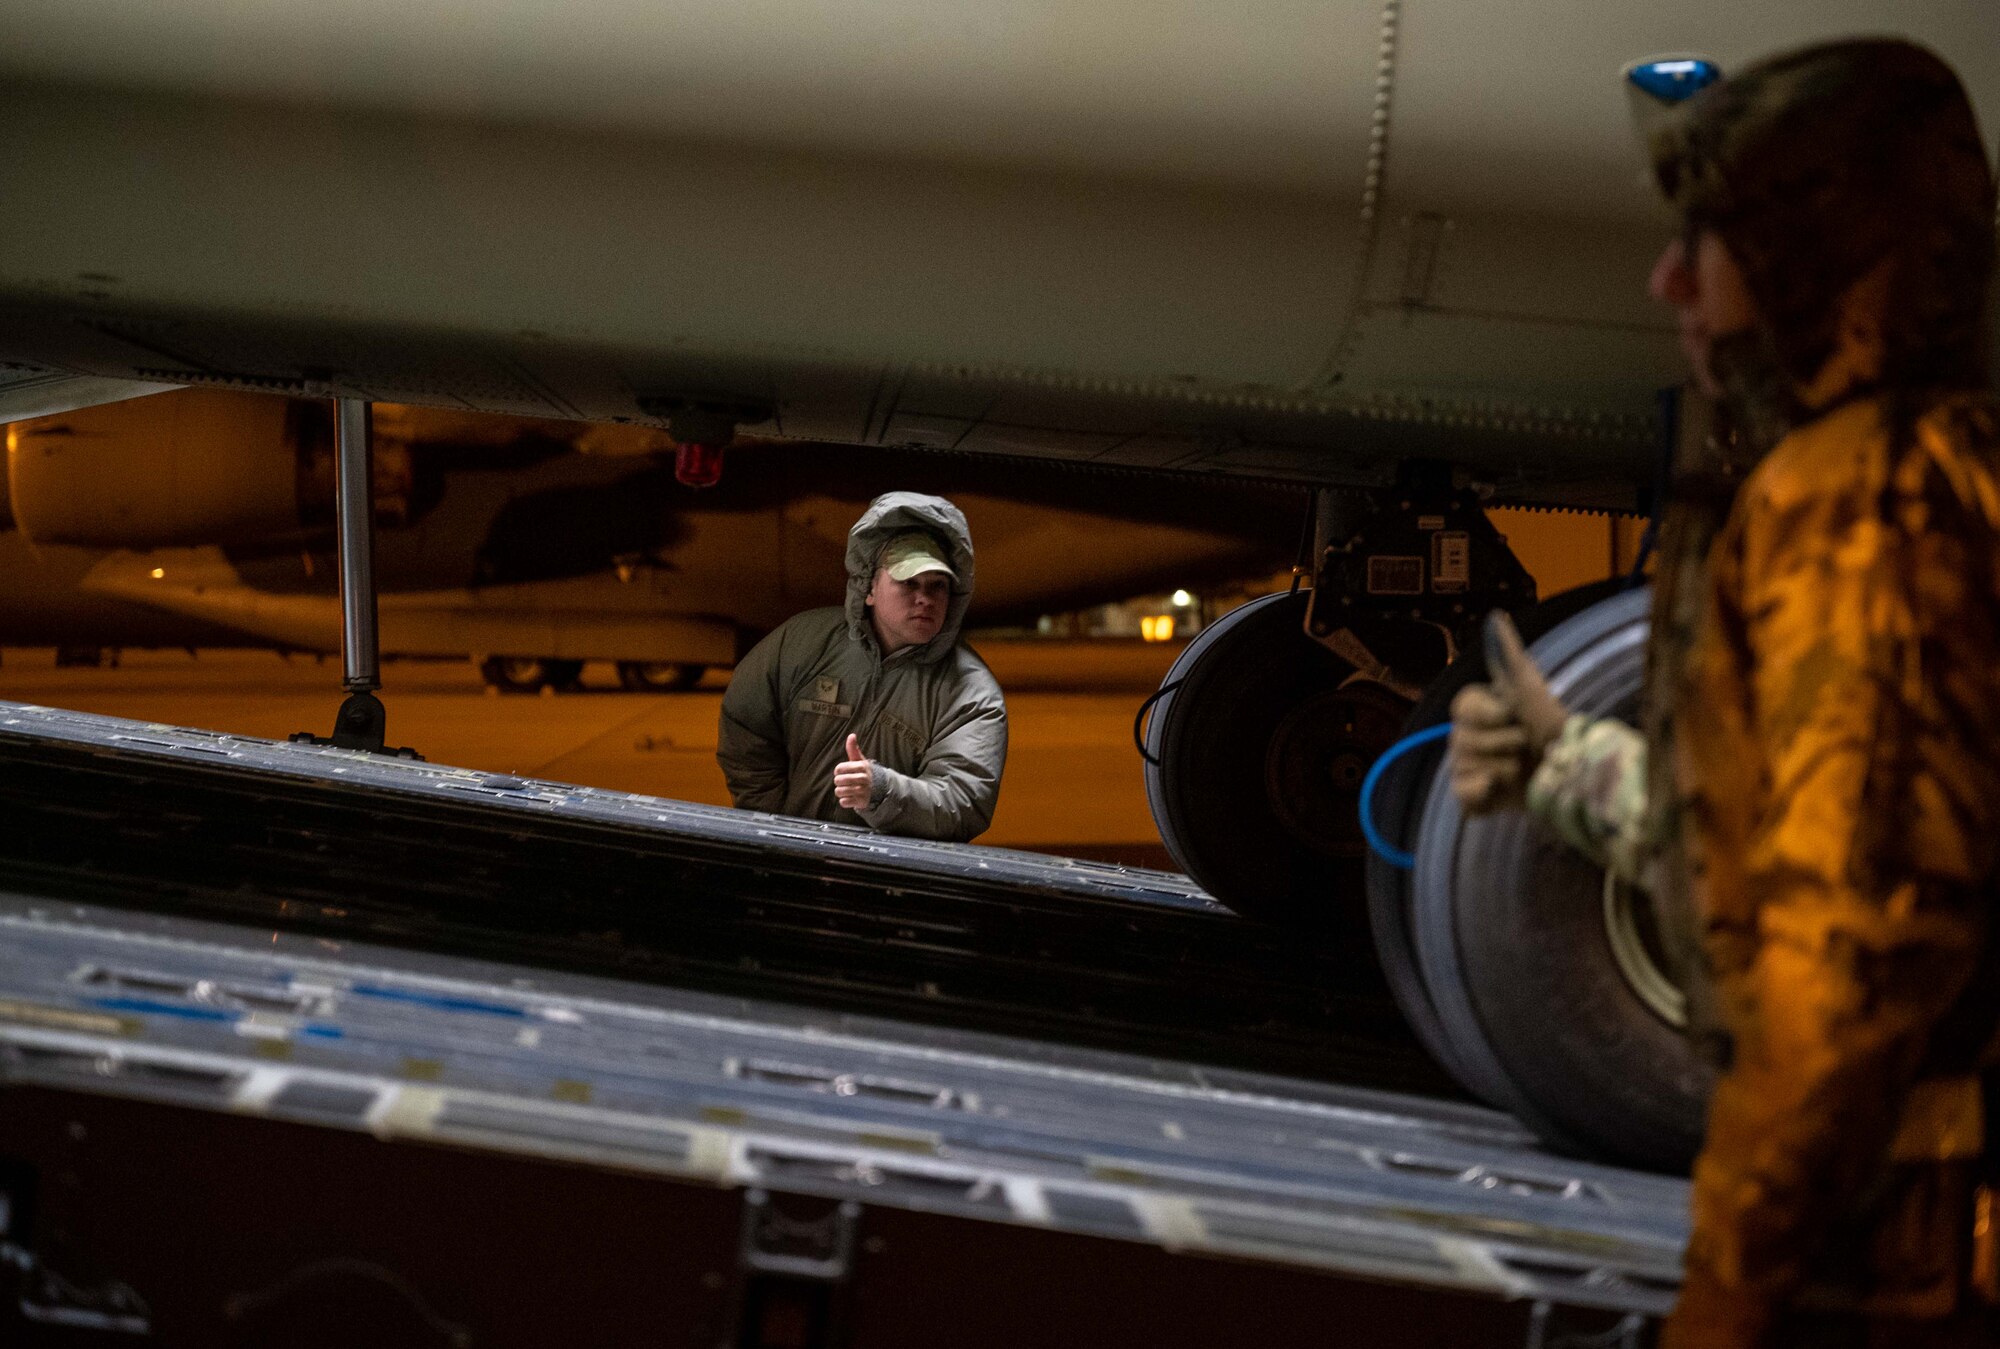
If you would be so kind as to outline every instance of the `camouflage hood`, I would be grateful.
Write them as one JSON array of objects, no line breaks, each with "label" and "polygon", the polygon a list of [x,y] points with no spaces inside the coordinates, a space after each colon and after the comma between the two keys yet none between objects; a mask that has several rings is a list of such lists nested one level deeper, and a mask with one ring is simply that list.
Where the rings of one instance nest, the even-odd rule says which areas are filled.
[{"label": "camouflage hood", "polygon": [[873,500],[849,532],[845,563],[848,578],[845,606],[849,636],[872,649],[876,643],[866,603],[882,548],[895,536],[915,529],[929,535],[942,546],[942,554],[956,574],[944,621],[937,635],[913,652],[911,659],[924,665],[941,659],[957,641],[974,585],[974,557],[968,524],[960,509],[944,498],[908,492],[890,492]]},{"label": "camouflage hood", "polygon": [[[1980,387],[1986,380],[1984,299],[1993,263],[1995,228],[1994,178],[1971,106],[1953,71],[1931,52],[1900,40],[1872,39],[1828,43],[1765,59],[1695,96],[1649,147],[1659,185],[1690,229],[1715,229],[1741,268],[1764,321],[1756,344],[1767,390],[1805,385],[1820,371],[1838,344],[1842,297],[1885,261],[1890,265],[1881,384],[1891,390]],[[1718,365],[1744,358],[1717,346]]]}]

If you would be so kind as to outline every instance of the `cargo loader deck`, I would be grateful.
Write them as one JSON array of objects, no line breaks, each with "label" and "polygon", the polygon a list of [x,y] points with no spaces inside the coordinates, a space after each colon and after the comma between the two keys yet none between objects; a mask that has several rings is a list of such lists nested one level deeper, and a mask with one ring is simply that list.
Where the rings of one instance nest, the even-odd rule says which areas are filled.
[{"label": "cargo loader deck", "polygon": [[0,1074],[0,1188],[21,1326],[95,1342],[144,1335],[165,1343],[732,1344],[1317,1344],[1333,1331],[1416,1344],[1525,1344],[1637,1326],[1670,1304],[1684,1232],[1684,1182],[1548,1156],[1506,1117],[1440,1094],[1337,936],[1318,946],[1235,919],[1178,878],[991,850],[880,839],[854,831],[392,760],[11,706],[0,708]]}]

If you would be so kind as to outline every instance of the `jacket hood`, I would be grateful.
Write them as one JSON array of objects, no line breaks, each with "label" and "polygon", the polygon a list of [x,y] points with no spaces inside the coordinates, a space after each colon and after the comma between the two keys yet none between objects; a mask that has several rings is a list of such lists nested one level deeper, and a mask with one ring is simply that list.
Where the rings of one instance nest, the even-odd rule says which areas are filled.
[{"label": "jacket hood", "polygon": [[1712,228],[1725,240],[1762,312],[1760,343],[1773,385],[1806,385],[1820,370],[1840,340],[1841,302],[1852,285],[1886,263],[1889,269],[1881,384],[1890,389],[1976,386],[1984,382],[1984,303],[1994,252],[1994,182],[1973,110],[1954,72],[1932,52],[1897,39],[1861,39],[1822,44],[1768,58],[1697,94],[1650,146],[1659,186],[1690,228]]},{"label": "jacket hood", "polygon": [[957,641],[974,585],[974,556],[968,524],[962,512],[945,498],[908,492],[890,492],[872,501],[849,531],[845,562],[847,574],[846,616],[850,638],[872,648],[876,643],[866,603],[881,549],[896,535],[917,529],[927,533],[944,546],[944,554],[957,576],[942,626],[936,636],[915,651],[911,658],[920,663],[933,663],[951,650]]}]

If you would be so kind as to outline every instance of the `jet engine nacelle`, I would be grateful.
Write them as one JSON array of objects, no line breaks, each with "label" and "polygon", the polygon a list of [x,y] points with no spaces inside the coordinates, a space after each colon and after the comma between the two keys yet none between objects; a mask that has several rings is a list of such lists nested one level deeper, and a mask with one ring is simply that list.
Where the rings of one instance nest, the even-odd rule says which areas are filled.
[{"label": "jet engine nacelle", "polygon": [[252,398],[204,390],[182,390],[14,424],[8,428],[7,491],[15,525],[34,543],[132,549],[274,541],[302,530],[301,488],[309,487],[295,402],[280,398]]}]

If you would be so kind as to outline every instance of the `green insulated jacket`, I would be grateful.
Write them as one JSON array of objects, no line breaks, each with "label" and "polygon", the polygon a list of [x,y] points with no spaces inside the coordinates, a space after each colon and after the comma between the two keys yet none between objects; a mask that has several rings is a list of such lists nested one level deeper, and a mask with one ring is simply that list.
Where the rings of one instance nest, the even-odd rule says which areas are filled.
[{"label": "green insulated jacket", "polygon": [[[973,552],[965,518],[948,500],[910,493],[888,493],[873,502],[848,534],[846,605],[796,615],[758,643],[738,667],[722,702],[717,756],[737,807],[843,823],[862,823],[879,832],[953,841],[969,841],[990,826],[1007,749],[1007,717],[1001,689],[981,659],[958,639],[973,584]],[[865,603],[881,548],[893,535],[922,528],[946,543],[958,579],[942,627],[931,641],[882,658]],[[873,804],[858,813],[841,807],[834,799],[833,775],[851,731],[877,768]]]}]

